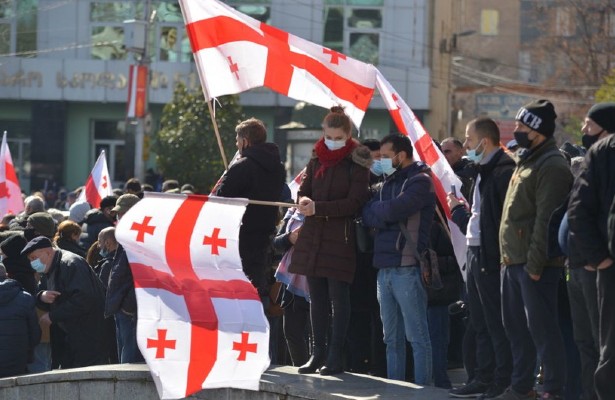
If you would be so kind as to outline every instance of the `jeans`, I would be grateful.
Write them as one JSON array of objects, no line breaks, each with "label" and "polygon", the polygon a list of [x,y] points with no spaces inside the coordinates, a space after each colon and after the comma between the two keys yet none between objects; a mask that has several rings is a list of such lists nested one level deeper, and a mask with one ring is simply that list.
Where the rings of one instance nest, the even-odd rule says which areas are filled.
[{"label": "jeans", "polygon": [[293,300],[284,310],[283,319],[283,331],[293,366],[300,366],[304,364],[308,361],[308,343],[306,339],[306,331],[309,321],[310,305],[306,299],[296,294]]},{"label": "jeans", "polygon": [[412,345],[415,375],[414,382],[423,385],[430,384],[432,375],[432,352],[427,319],[427,294],[423,285],[419,266],[409,267],[386,268],[379,270],[377,280],[377,293],[383,325],[384,341],[386,345],[387,367],[387,374],[389,379],[404,380],[406,367],[406,338]]},{"label": "jeans", "polygon": [[450,379],[447,373],[448,365],[448,350],[450,335],[449,331],[450,327],[448,310],[448,306],[429,306],[427,310],[428,323],[432,349],[433,370],[434,386],[447,389],[452,387]]},{"label": "jeans", "polygon": [[583,389],[583,400],[597,400],[594,381],[594,375],[599,361],[598,333],[599,317],[598,313],[597,278],[597,273],[580,268],[570,268],[567,285],[574,339],[575,344],[578,349],[581,361],[581,381]]},{"label": "jeans", "polygon": [[563,394],[564,385],[566,377],[566,353],[558,321],[558,291],[561,268],[555,267],[545,267],[539,281],[533,281],[525,270],[523,265],[509,265],[502,269],[502,310],[505,329],[510,341],[513,358],[513,370],[511,380],[511,387],[519,393],[526,393],[533,389],[534,383],[537,351],[543,364],[544,370],[544,381],[543,388],[545,392]]},{"label": "jeans", "polygon": [[136,317],[130,316],[122,312],[115,313],[118,358],[120,363],[139,363],[144,361],[137,344],[136,335],[137,321]]},{"label": "jeans", "polygon": [[27,368],[29,373],[39,373],[46,372],[51,370],[51,347],[50,343],[40,343],[34,347],[33,352],[33,359],[32,363],[28,364]]},{"label": "jeans", "polygon": [[477,366],[475,379],[480,382],[488,384],[495,383],[502,387],[509,387],[512,370],[512,357],[510,345],[503,326],[501,309],[500,274],[498,270],[482,272],[480,266],[480,246],[469,246],[467,253],[467,282],[468,304],[470,312],[472,325],[476,334],[476,346]]}]

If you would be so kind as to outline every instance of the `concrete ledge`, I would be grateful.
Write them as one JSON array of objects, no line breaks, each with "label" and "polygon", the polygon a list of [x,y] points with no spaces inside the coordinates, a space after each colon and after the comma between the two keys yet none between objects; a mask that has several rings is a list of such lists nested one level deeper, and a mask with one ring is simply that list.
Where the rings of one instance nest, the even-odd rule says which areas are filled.
[{"label": "concrete ledge", "polygon": [[[328,400],[351,399],[361,400],[404,399],[432,400],[449,398],[446,390],[429,387],[422,387],[409,383],[356,374],[346,373],[337,376],[299,375],[294,367],[282,366],[273,366],[263,374],[258,392],[233,389],[220,389],[204,390],[190,397],[191,399],[266,400],[290,400],[309,399]],[[62,399],[99,400],[103,399],[124,400],[142,400],[159,398],[147,366],[143,364],[123,364],[54,371],[45,373],[0,379],[0,400],[58,400]]]}]

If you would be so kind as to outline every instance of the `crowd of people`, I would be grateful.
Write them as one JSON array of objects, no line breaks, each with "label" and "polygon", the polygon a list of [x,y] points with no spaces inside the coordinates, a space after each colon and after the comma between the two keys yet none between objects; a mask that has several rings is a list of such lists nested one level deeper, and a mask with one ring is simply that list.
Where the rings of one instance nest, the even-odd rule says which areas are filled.
[{"label": "crowd of people", "polygon": [[[523,106],[517,113],[513,140],[502,146],[498,124],[485,116],[467,123],[464,142],[452,137],[436,144],[462,183],[461,187],[447,188],[446,205],[436,191],[440,182],[425,163],[419,161],[409,137],[399,134],[359,142],[352,134],[351,121],[341,107],[333,107],[323,120],[323,132],[304,171],[293,207],[283,210],[271,205],[293,202],[277,146],[268,142],[266,126],[254,117],[236,126],[236,143],[240,156],[220,180],[213,195],[248,198],[272,204],[248,204],[239,233],[242,268],[258,292],[271,322],[273,341],[279,318],[289,364],[297,366],[300,374],[334,375],[349,371],[447,388],[451,397],[511,400],[536,399],[615,399],[614,341],[615,275],[615,103],[598,103],[589,109],[582,126],[583,146],[567,143],[558,148],[554,136],[557,114],[550,100],[537,100]],[[0,245],[8,278],[0,284],[0,337],[0,359],[12,361],[0,365],[0,376],[107,363],[143,362],[136,340],[137,307],[130,268],[123,247],[115,240],[114,223],[139,201],[140,183],[131,179],[120,196],[104,197],[98,210],[75,201],[73,193],[66,196],[64,212],[46,208],[44,197],[28,196],[24,213],[3,218]],[[466,236],[467,254],[460,266],[453,248],[448,219]],[[453,389],[447,371],[457,353],[469,377],[466,384]],[[166,182],[163,191],[192,191]],[[273,345],[272,362],[286,362]],[[463,325],[453,324],[457,313],[463,317]]]}]

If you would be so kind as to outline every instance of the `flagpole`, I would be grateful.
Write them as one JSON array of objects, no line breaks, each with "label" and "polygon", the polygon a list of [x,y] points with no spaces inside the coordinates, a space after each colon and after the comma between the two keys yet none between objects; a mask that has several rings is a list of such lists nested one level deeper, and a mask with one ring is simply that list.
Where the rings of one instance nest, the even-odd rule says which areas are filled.
[{"label": "flagpole", "polygon": [[[228,170],[228,163],[223,146],[221,138],[216,120],[214,116],[212,105],[213,99],[207,101],[207,103],[210,115],[219,147],[225,169]],[[203,86],[203,91],[204,89],[207,98],[209,98],[206,91],[205,86]]]},{"label": "flagpole", "polygon": [[274,206],[281,207],[285,207],[292,208],[297,206],[298,205],[293,203],[277,202],[266,201],[256,200],[248,200],[248,204],[259,205]]}]

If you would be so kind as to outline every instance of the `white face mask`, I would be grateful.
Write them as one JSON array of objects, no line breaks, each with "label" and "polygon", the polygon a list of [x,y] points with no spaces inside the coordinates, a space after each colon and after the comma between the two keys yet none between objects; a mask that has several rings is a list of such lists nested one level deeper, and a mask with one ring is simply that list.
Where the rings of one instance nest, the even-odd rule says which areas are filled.
[{"label": "white face mask", "polygon": [[326,137],[324,141],[327,148],[332,151],[338,150],[344,147],[346,143],[346,139],[338,140],[334,140],[326,139]]}]

